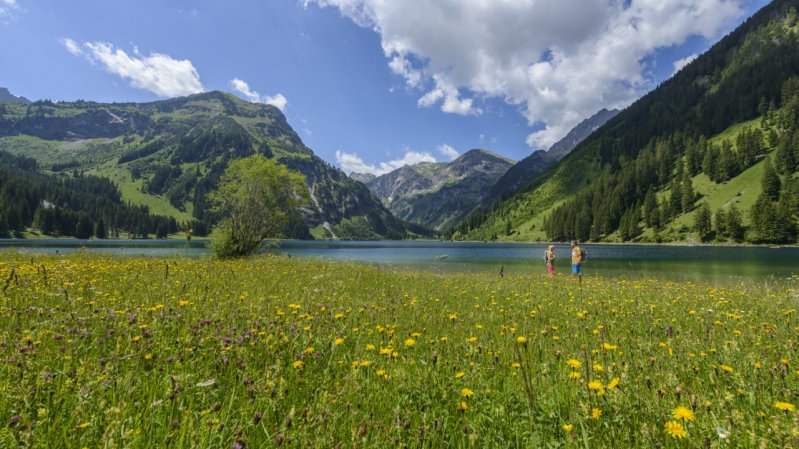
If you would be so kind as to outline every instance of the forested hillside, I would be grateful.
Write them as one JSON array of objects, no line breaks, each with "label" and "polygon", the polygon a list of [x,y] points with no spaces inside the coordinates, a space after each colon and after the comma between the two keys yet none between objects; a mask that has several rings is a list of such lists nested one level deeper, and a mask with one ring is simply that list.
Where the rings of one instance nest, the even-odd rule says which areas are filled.
[{"label": "forested hillside", "polygon": [[[228,162],[257,153],[276,158],[281,164],[304,175],[312,203],[294,213],[284,236],[297,238],[324,237],[355,238],[404,238],[412,227],[416,233],[424,233],[423,229],[407,225],[391,215],[363,184],[350,179],[342,172],[316,157],[289,125],[281,112],[273,106],[246,102],[232,95],[219,92],[209,92],[144,104],[124,103],[103,104],[85,101],[67,102],[0,103],[0,150],[35,159],[41,171],[58,175],[61,180],[89,175],[106,178],[118,187],[121,199],[182,223],[192,223],[195,234],[204,235],[217,220],[209,206],[207,194],[214,189]],[[33,213],[37,204],[30,204]]]},{"label": "forested hillside", "polygon": [[35,160],[0,151],[0,237],[22,236],[27,229],[32,229],[42,234],[56,236],[72,236],[80,238],[96,237],[101,238],[111,237],[146,236],[164,237],[168,234],[178,232],[179,225],[174,217],[153,216],[146,206],[136,206],[122,201],[120,193],[114,184],[104,178],[80,175],[58,177],[40,173]]},{"label": "forested hillside", "polygon": [[665,83],[630,106],[589,137],[555,167],[488,211],[479,211],[456,230],[453,237],[470,239],[565,240],[573,238],[595,241],[746,241],[760,243],[795,243],[798,195],[797,166],[799,155],[799,29],[796,0],[784,0],[771,3]]}]

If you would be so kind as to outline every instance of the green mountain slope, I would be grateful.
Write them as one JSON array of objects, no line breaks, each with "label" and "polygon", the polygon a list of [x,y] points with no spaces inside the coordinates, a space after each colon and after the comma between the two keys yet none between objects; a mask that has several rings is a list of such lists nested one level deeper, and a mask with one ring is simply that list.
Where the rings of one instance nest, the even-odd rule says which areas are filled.
[{"label": "green mountain slope", "polygon": [[[755,242],[794,241],[796,236],[797,169],[799,81],[799,31],[798,0],[774,1],[673,77],[617,115],[579,145],[557,165],[487,211],[477,211],[460,227],[453,238],[530,240],[541,239],[565,240],[572,238],[597,241],[742,239],[741,235],[732,236],[725,229],[726,215],[739,214],[736,220],[743,226],[750,225],[745,239]],[[768,178],[778,180],[779,189],[764,200],[759,186],[768,164],[776,165],[776,173]],[[711,230],[697,225],[696,215],[710,209]],[[770,229],[764,216],[779,224],[779,230]],[[770,232],[783,234],[781,238],[764,238]],[[715,223],[721,218],[719,233]]]},{"label": "green mountain slope", "polygon": [[513,161],[485,150],[473,149],[447,163],[423,163],[402,167],[387,174],[371,179],[355,173],[356,178],[364,179],[370,190],[399,218],[431,228],[442,230],[457,224],[481,202],[488,191],[507,170],[513,165]]},{"label": "green mountain slope", "polygon": [[62,102],[39,101],[29,104],[0,103],[0,150],[34,158],[50,171],[65,174],[80,172],[109,178],[117,184],[124,200],[146,206],[155,213],[169,215],[182,221],[193,219],[196,232],[204,233],[215,220],[206,199],[229,160],[258,153],[277,158],[281,163],[305,176],[313,203],[297,213],[288,232],[291,237],[310,237],[309,228],[313,228],[317,236],[348,238],[403,238],[408,226],[397,219],[373,197],[364,185],[350,179],[342,172],[318,158],[301,140],[278,109],[269,105],[249,103],[229,94],[218,92],[200,94],[143,104],[126,103]]}]

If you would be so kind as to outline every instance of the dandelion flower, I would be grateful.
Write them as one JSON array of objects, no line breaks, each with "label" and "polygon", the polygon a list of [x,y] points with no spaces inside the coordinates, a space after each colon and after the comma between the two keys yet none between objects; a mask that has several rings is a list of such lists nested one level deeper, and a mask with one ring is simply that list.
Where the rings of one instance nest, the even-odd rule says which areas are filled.
[{"label": "dandelion flower", "polygon": [[465,373],[462,371],[458,371],[460,372],[456,372],[455,377],[457,379],[459,379],[465,376]]},{"label": "dandelion flower", "polygon": [[144,359],[147,360],[151,360],[153,357],[151,353],[148,353],[144,355]]},{"label": "dandelion flower", "polygon": [[90,426],[90,423],[88,422],[84,422],[76,426],[80,429],[84,429]]},{"label": "dandelion flower", "polygon": [[570,359],[565,362],[572,368],[575,369],[577,369],[581,367],[581,362],[575,359]]},{"label": "dandelion flower", "polygon": [[466,401],[460,401],[459,406],[459,408],[461,411],[465,411],[467,408],[468,410],[468,405]]},{"label": "dandelion flower", "polygon": [[722,365],[719,366],[719,369],[723,370],[725,372],[732,372],[734,371],[732,367],[727,365],[722,364]]},{"label": "dandelion flower", "polygon": [[562,426],[563,430],[567,433],[571,432],[573,429],[573,425],[571,424],[563,424]]},{"label": "dandelion flower", "polygon": [[792,412],[796,411],[796,407],[794,404],[786,402],[777,401],[774,406],[778,409],[785,411]]},{"label": "dandelion flower", "polygon": [[339,337],[334,340],[334,345],[338,346],[339,345],[343,344],[345,340],[344,339]]},{"label": "dandelion flower", "polygon": [[416,340],[412,338],[409,338],[404,341],[405,346],[409,347],[413,347],[416,343]]},{"label": "dandelion flower", "polygon": [[679,422],[675,421],[670,421],[665,424],[664,428],[667,434],[673,438],[684,438],[688,435],[685,429]]},{"label": "dandelion flower", "polygon": [[601,409],[597,408],[592,408],[591,413],[591,417],[594,419],[598,419],[601,417],[602,413]]},{"label": "dandelion flower", "polygon": [[473,396],[474,394],[473,390],[472,390],[468,388],[463,388],[461,391],[461,395],[466,398],[469,398]]},{"label": "dandelion flower", "polygon": [[522,344],[528,343],[526,337],[522,336],[518,336],[516,339],[517,343]]},{"label": "dandelion flower", "polygon": [[295,369],[300,369],[302,368],[304,363],[300,360],[297,360],[293,362],[292,365]]},{"label": "dandelion flower", "polygon": [[675,420],[691,421],[695,419],[695,415],[693,411],[686,407],[682,406],[678,406],[672,411],[672,415]]},{"label": "dandelion flower", "polygon": [[609,383],[607,386],[608,391],[609,390],[613,390],[618,386],[620,381],[619,378],[613,378]]}]

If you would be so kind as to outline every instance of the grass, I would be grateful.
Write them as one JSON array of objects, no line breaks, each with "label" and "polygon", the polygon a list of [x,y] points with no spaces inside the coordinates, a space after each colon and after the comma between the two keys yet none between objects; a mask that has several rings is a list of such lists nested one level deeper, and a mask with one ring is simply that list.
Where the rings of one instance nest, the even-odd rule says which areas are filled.
[{"label": "grass", "polygon": [[192,212],[193,206],[189,203],[186,204],[186,211],[181,211],[174,207],[165,197],[142,192],[141,188],[143,183],[143,179],[133,180],[129,171],[125,167],[117,165],[115,161],[110,161],[87,172],[87,173],[105,177],[116,183],[124,200],[135,204],[148,206],[150,213],[155,215],[172,216],[180,223],[192,220]]},{"label": "grass", "polygon": [[726,288],[654,279],[623,280],[589,277],[579,284],[569,277],[457,274],[445,275],[271,256],[233,261],[109,257],[84,254],[64,257],[5,254],[0,257],[0,442],[10,447],[80,448],[85,447],[567,447],[784,447],[794,444],[799,425],[796,409],[799,377],[795,348],[797,288],[763,285]]}]

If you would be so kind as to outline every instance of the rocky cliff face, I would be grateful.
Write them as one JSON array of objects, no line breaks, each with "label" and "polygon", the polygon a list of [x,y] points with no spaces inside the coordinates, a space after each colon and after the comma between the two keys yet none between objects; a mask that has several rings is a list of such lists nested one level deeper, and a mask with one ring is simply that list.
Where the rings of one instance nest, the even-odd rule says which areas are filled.
[{"label": "rocky cliff face", "polygon": [[449,163],[423,163],[402,167],[392,172],[367,181],[368,188],[398,218],[436,229],[443,230],[459,222],[478,204],[491,186],[513,165],[513,161],[486,150],[476,149],[465,153]]}]

